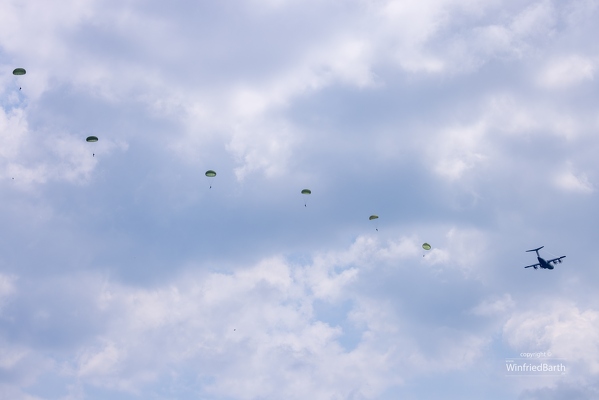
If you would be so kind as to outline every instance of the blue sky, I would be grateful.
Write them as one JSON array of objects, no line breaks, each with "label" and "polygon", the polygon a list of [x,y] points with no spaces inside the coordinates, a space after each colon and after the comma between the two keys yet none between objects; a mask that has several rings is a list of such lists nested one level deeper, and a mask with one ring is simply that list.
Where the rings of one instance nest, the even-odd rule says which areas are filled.
[{"label": "blue sky", "polygon": [[[293,399],[583,399],[599,397],[599,308],[596,242],[599,128],[597,84],[599,3],[595,0],[549,1],[356,0],[338,1],[255,0],[226,2],[68,1],[51,5],[42,1],[2,2],[0,12],[0,399],[204,399],[208,400]],[[506,376],[506,360],[539,351],[561,360],[569,371],[563,376]],[[543,257],[568,256],[554,271],[522,269],[536,260],[526,250],[544,245]],[[16,67],[27,68],[26,76],[11,75]],[[313,190],[304,208],[303,188]],[[218,171],[214,179],[203,176],[207,169]],[[99,136],[98,143],[86,143],[89,134]],[[424,257],[422,242],[432,243]]]}]

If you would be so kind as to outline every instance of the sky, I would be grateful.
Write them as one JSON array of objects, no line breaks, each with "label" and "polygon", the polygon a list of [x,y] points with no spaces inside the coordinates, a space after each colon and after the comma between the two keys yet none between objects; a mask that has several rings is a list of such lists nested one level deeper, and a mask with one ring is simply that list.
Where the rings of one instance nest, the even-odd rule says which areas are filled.
[{"label": "sky", "polygon": [[[599,398],[599,272],[596,256],[599,171],[598,0],[367,0],[125,1],[68,0],[57,2],[7,0],[0,7],[0,400],[82,399],[323,400],[468,399],[569,400]],[[552,270],[522,268],[537,261],[527,250],[541,247],[542,258],[567,257]],[[508,371],[512,365],[563,365],[565,372]],[[25,76],[11,74],[18,66],[28,70]],[[99,142],[85,142],[93,134]]]}]

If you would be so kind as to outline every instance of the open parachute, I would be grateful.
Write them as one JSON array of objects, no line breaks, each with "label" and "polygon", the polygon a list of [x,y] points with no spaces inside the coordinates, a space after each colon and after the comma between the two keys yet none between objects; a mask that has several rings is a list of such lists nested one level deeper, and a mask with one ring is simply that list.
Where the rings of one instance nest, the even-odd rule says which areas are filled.
[{"label": "open parachute", "polygon": [[[13,75],[17,76],[21,76],[26,74],[26,70],[23,68],[17,68],[13,70]],[[21,90],[21,87],[19,87],[19,90]],[[16,79],[15,82],[16,84]]]},{"label": "open parachute", "polygon": [[[303,189],[302,191],[301,189],[301,194],[306,196],[308,196],[312,193],[310,189]],[[308,197],[306,197],[305,200],[305,206],[306,208],[307,204]]]},{"label": "open parachute", "polygon": [[[208,170],[205,172],[205,176],[208,178],[213,178],[217,175],[215,171],[213,170]],[[212,185],[210,182],[210,187],[209,187],[211,190]]]},{"label": "open parachute", "polygon": [[428,243],[426,243],[426,242],[422,244],[422,249],[425,251],[424,253],[423,251],[423,257],[425,257],[425,253],[426,252],[431,250],[432,246]]},{"label": "open parachute", "polygon": [[[86,142],[91,143],[99,142],[98,141],[98,137],[96,136],[89,136],[86,138]],[[92,153],[92,156],[95,157],[95,153]]]}]

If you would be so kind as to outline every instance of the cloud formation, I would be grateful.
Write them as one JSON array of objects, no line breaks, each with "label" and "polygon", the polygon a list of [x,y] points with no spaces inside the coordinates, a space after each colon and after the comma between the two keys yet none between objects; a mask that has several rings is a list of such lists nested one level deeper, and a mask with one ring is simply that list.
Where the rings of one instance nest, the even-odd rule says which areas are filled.
[{"label": "cloud formation", "polygon": [[[0,4],[0,197],[0,397],[14,399],[187,398],[233,399],[560,398],[592,398],[597,392],[596,338],[597,274],[592,249],[596,241],[597,105],[597,3],[589,0],[556,1],[321,1],[261,0],[234,3],[69,1],[53,6],[35,1]],[[505,376],[505,360],[530,351],[551,352],[567,360],[570,375],[539,380]],[[553,271],[522,269],[536,260],[524,250],[540,246],[542,257],[568,256]],[[27,68],[26,76],[12,76],[14,67]],[[218,173],[209,183],[203,173],[210,168]],[[99,136],[97,144],[84,142],[87,135]],[[299,191],[312,189],[307,204]]]}]

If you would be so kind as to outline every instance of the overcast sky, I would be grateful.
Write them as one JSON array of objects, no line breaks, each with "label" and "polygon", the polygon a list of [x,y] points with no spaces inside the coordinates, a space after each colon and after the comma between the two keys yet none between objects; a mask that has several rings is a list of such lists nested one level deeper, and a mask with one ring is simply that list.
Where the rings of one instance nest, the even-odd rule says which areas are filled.
[{"label": "overcast sky", "polygon": [[[599,122],[599,1],[398,0],[96,1],[0,1],[0,400],[166,399],[257,400],[483,399],[564,400],[599,398],[599,310],[597,249]],[[505,376],[508,361],[539,352],[568,368],[564,375]],[[535,254],[524,251],[542,246],[542,257],[568,256],[553,271],[522,268],[536,262]],[[24,77],[11,74],[17,66],[28,70]],[[208,168],[218,172],[213,179],[203,175]],[[97,144],[84,141],[90,135],[99,136]]]}]

